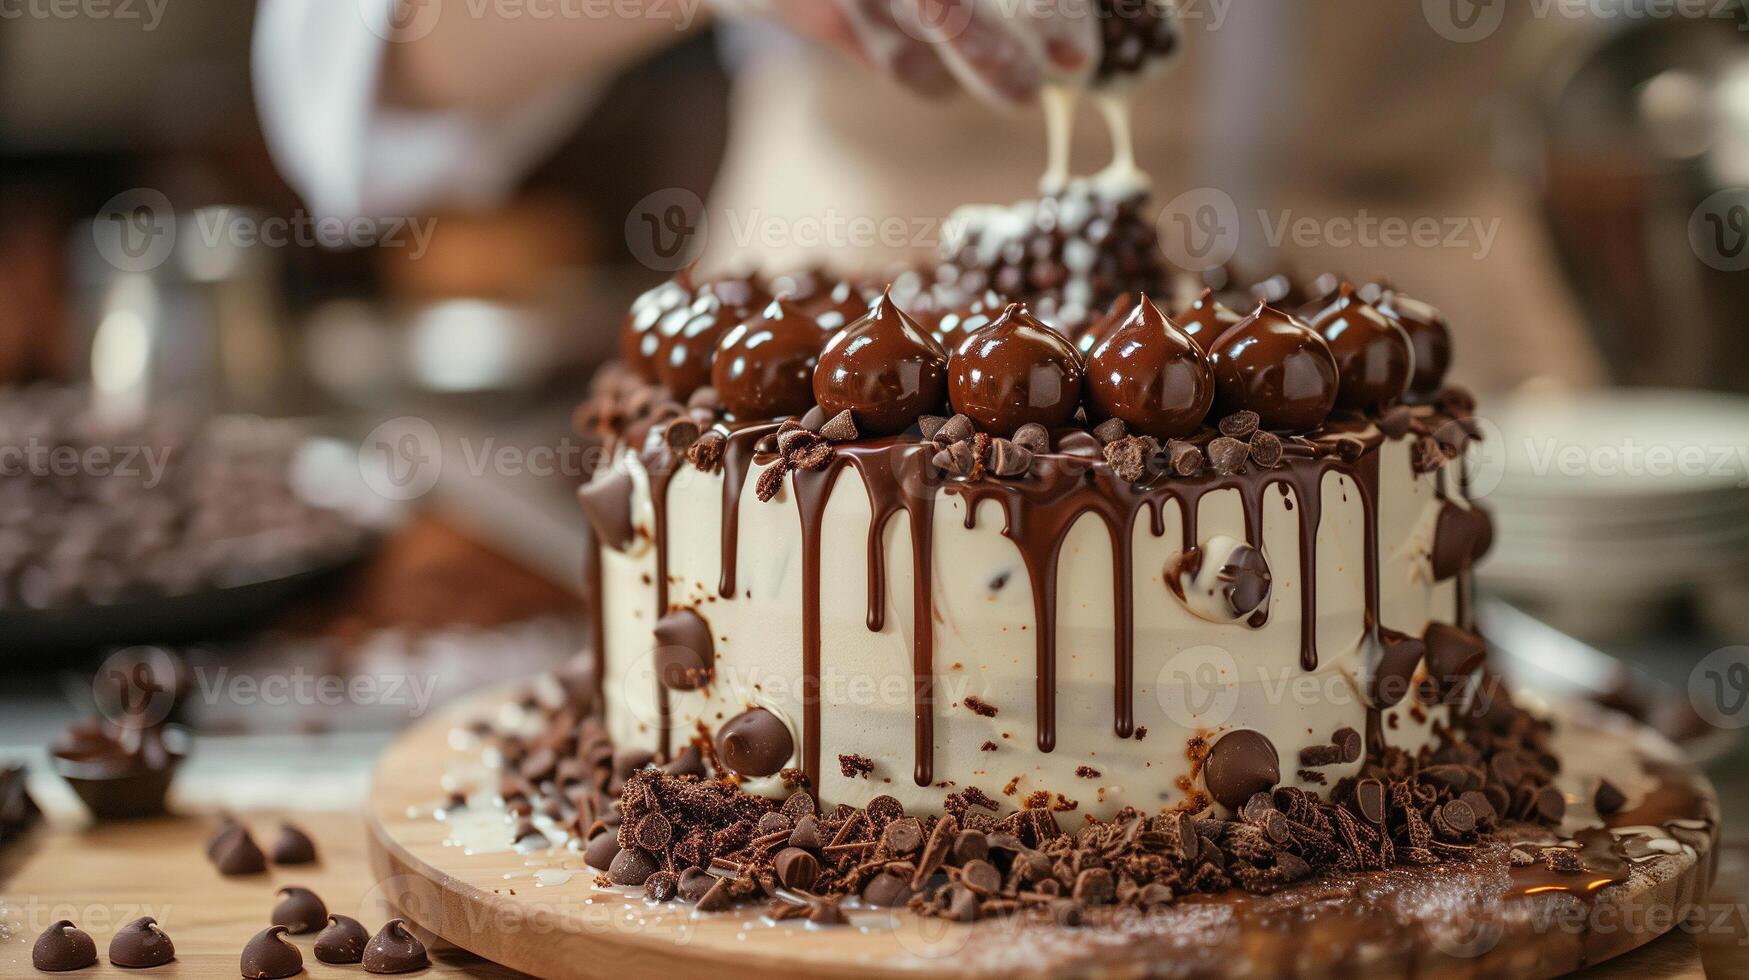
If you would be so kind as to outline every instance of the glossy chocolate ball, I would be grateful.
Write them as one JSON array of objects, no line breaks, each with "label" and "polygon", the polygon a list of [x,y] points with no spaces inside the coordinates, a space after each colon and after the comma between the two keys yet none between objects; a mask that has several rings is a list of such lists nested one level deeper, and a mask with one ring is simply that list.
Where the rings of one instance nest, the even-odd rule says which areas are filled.
[{"label": "glossy chocolate ball", "polygon": [[684,317],[686,308],[693,302],[693,292],[688,272],[682,272],[679,276],[642,294],[634,301],[623,325],[620,336],[620,352],[622,360],[641,378],[652,383],[657,380],[656,361],[662,339],[660,326],[665,319],[675,316]]},{"label": "glossy chocolate ball", "polygon": [[774,300],[760,315],[742,322],[724,335],[718,345],[710,378],[727,413],[739,422],[801,415],[814,405],[812,382],[820,352],[829,334],[821,330],[815,319],[784,299]]},{"label": "glossy chocolate ball", "polygon": [[1132,434],[1145,434],[1161,440],[1179,438],[1195,433],[1202,425],[1214,400],[1214,381],[1209,361],[1197,344],[1166,317],[1153,302],[1143,295],[1124,321],[1094,348],[1087,365],[1088,405],[1097,422],[1112,418],[1121,419]]},{"label": "glossy chocolate ball", "polygon": [[1090,354],[1100,343],[1125,324],[1138,307],[1141,294],[1130,293],[1121,296],[1113,302],[1105,314],[1094,319],[1075,333],[1073,339],[1077,348],[1084,356]]},{"label": "glossy chocolate ball", "polygon": [[726,767],[740,776],[754,778],[777,775],[794,754],[795,743],[787,725],[778,716],[763,708],[754,707],[736,716],[724,724],[717,734],[716,745],[718,757]]},{"label": "glossy chocolate ball", "polygon": [[974,299],[944,313],[935,323],[932,332],[950,350],[968,335],[988,325],[1001,315],[1009,303],[993,290],[986,290]]},{"label": "glossy chocolate ball", "polygon": [[711,383],[712,362],[717,344],[727,331],[750,316],[769,299],[757,285],[748,280],[732,279],[708,284],[700,288],[684,314],[669,314],[658,323],[660,341],[654,365],[657,378],[676,399],[684,400],[698,389]]},{"label": "glossy chocolate ball", "polygon": [[871,306],[853,281],[841,280],[822,290],[807,301],[800,304],[803,311],[816,319],[818,327],[828,336],[865,315]]},{"label": "glossy chocolate ball", "polygon": [[1085,371],[1080,352],[1067,338],[1032,315],[1023,304],[1012,304],[993,322],[962,339],[949,366],[949,394],[954,411],[965,414],[991,435],[1007,436],[1028,423],[1039,423],[1048,429],[1067,425],[1075,415],[1083,392]]},{"label": "glossy chocolate ball", "polygon": [[1257,413],[1262,428],[1276,432],[1305,433],[1321,426],[1335,406],[1339,383],[1338,365],[1325,340],[1303,321],[1265,304],[1216,339],[1210,354],[1216,385],[1217,413],[1225,415],[1244,410]]},{"label": "glossy chocolate ball", "polygon": [[1218,337],[1243,319],[1241,315],[1220,302],[1212,289],[1205,289],[1198,299],[1173,319],[1182,332],[1194,340],[1206,355]]},{"label": "glossy chocolate ball", "polygon": [[1414,353],[1414,372],[1409,388],[1410,394],[1416,401],[1426,401],[1438,393],[1451,366],[1453,354],[1452,340],[1448,324],[1442,313],[1430,305],[1392,290],[1382,290],[1376,305],[1378,311],[1403,329],[1410,339]]},{"label": "glossy chocolate ball", "polygon": [[948,356],[944,347],[893,302],[889,293],[883,293],[863,317],[831,336],[820,356],[812,381],[815,400],[828,419],[847,409],[852,412],[860,431],[866,435],[894,435],[910,427],[920,415],[938,413],[946,393]]},{"label": "glossy chocolate ball", "polygon": [[1337,404],[1345,409],[1374,412],[1400,401],[1408,390],[1414,366],[1414,355],[1407,332],[1359,298],[1352,284],[1344,282],[1310,324],[1327,342],[1338,366],[1339,384]]}]

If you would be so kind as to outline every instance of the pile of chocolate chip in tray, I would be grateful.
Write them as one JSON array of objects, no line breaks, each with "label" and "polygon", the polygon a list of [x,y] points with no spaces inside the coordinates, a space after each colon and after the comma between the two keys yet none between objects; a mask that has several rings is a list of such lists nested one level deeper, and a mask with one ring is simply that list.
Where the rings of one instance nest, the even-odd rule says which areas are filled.
[{"label": "pile of chocolate chip in tray", "polygon": [[[1065,926],[1096,926],[1188,896],[1238,890],[1263,895],[1325,875],[1438,865],[1506,855],[1514,865],[1543,864],[1553,873],[1582,871],[1571,849],[1516,842],[1539,839],[1554,843],[1566,800],[1551,783],[1560,763],[1549,751],[1550,723],[1513,704],[1499,679],[1489,675],[1437,747],[1412,755],[1391,747],[1372,753],[1358,776],[1343,780],[1323,794],[1288,787],[1256,792],[1229,818],[1219,818],[1201,793],[1179,806],[1148,814],[1132,806],[1105,820],[1078,813],[1043,792],[1012,806],[973,786],[951,794],[941,814],[910,814],[891,796],[876,796],[865,807],[824,806],[803,787],[781,800],[740,792],[703,739],[664,764],[645,751],[616,751],[594,710],[599,701],[581,664],[565,676],[562,699],[527,697],[522,704],[544,717],[539,733],[490,735],[503,766],[499,794],[519,821],[513,835],[520,841],[540,834],[529,815],[543,812],[579,844],[600,885],[637,889],[651,902],[688,901],[704,912],[763,906],[767,916],[831,925],[847,923],[845,908],[900,908],[960,922],[1022,914]],[[1623,795],[1605,780],[1596,793],[1597,812],[1609,816],[1622,807]],[[1360,752],[1360,740],[1338,738],[1331,752]],[[450,806],[470,805],[459,792]]]}]

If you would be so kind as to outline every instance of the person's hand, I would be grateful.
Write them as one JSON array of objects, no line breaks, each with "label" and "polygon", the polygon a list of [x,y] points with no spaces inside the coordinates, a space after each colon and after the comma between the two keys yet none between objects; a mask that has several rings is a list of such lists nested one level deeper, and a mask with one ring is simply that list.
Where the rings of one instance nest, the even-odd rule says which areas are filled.
[{"label": "person's hand", "polygon": [[781,20],[802,34],[821,40],[927,94],[944,94],[957,82],[980,96],[1001,102],[1022,103],[1032,100],[1047,81],[1075,79],[1090,74],[1100,55],[1100,35],[1093,0],[927,0],[714,0],[728,12],[757,13]]}]

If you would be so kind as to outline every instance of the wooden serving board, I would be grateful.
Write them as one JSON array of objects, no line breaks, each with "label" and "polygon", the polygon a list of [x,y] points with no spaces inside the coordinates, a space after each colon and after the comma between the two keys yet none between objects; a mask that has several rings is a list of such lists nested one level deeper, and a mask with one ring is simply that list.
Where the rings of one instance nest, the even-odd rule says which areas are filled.
[{"label": "wooden serving board", "polygon": [[367,816],[377,892],[422,928],[489,960],[542,977],[678,975],[889,976],[1123,975],[1274,976],[1554,976],[1611,959],[1676,928],[1705,901],[1716,857],[1718,814],[1713,788],[1656,735],[1615,715],[1569,708],[1557,714],[1561,742],[1574,747],[1562,784],[1589,786],[1606,771],[1618,785],[1634,765],[1661,790],[1634,798],[1614,826],[1679,823],[1679,839],[1632,862],[1628,881],[1581,896],[1540,887],[1508,868],[1503,846],[1468,864],[1327,878],[1268,897],[1236,895],[1192,899],[1114,927],[1069,929],[1005,920],[959,925],[886,911],[851,912],[852,926],[824,929],[799,922],[772,923],[755,909],[710,915],[597,886],[578,852],[561,848],[525,852],[509,848],[510,824],[492,811],[446,823],[434,813],[446,781],[491,785],[461,727],[493,713],[502,693],[455,706],[406,733],[380,760]]}]

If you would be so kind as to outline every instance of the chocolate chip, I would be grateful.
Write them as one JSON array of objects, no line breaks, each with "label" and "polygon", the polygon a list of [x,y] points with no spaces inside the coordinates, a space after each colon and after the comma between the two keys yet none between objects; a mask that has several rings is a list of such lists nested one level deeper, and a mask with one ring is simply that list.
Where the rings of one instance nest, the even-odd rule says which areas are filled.
[{"label": "chocolate chip", "polygon": [[244,827],[240,825],[233,825],[221,833],[210,846],[210,854],[220,873],[229,876],[260,873],[266,870],[267,863],[265,856]]},{"label": "chocolate chip", "polygon": [[725,911],[733,905],[730,882],[726,879],[717,879],[697,902],[697,908],[701,911],[712,912]]},{"label": "chocolate chip", "polygon": [[1388,438],[1399,439],[1406,435],[1410,430],[1413,419],[1413,412],[1407,406],[1397,406],[1385,411],[1378,420],[1377,424],[1382,433]]},{"label": "chocolate chip", "polygon": [[694,444],[701,434],[700,426],[690,418],[682,417],[669,421],[663,430],[663,440],[668,449],[677,454],[683,454]]},{"label": "chocolate chip", "polygon": [[686,901],[698,903],[719,879],[700,868],[695,866],[686,868],[678,877],[676,885],[678,896]]},{"label": "chocolate chip", "polygon": [[852,413],[848,408],[841,411],[819,428],[819,434],[831,442],[838,443],[854,441],[860,437]]},{"label": "chocolate chip", "polygon": [[1497,810],[1485,792],[1476,790],[1471,790],[1463,792],[1460,797],[1470,808],[1476,819],[1478,825],[1491,825],[1497,821]]},{"label": "chocolate chip", "polygon": [[621,850],[612,860],[608,870],[608,876],[612,883],[621,886],[642,886],[658,868],[656,862],[647,854],[635,847],[629,847]]},{"label": "chocolate chip", "polygon": [[789,838],[789,846],[817,850],[821,849],[823,843],[819,830],[818,819],[812,815],[807,815],[796,822]]},{"label": "chocolate chip", "polygon": [[283,980],[303,971],[303,959],[300,950],[282,937],[288,930],[283,926],[275,925],[260,932],[247,943],[240,956],[240,972],[244,980]]},{"label": "chocolate chip", "polygon": [[864,887],[862,893],[862,900],[869,905],[878,908],[889,908],[902,906],[908,901],[912,893],[910,886],[904,878],[892,872],[882,872],[870,880]]},{"label": "chocolate chip", "polygon": [[1438,812],[1443,823],[1458,835],[1467,835],[1476,829],[1477,820],[1475,812],[1469,805],[1460,799],[1447,802]]},{"label": "chocolate chip", "polygon": [[1260,418],[1256,411],[1242,410],[1222,418],[1217,425],[1221,435],[1238,440],[1245,440],[1258,430]]},{"label": "chocolate chip", "polygon": [[1356,807],[1363,819],[1374,825],[1383,825],[1386,818],[1386,795],[1383,783],[1378,779],[1368,777],[1355,784],[1354,799]]},{"label": "chocolate chip", "polygon": [[825,410],[817,404],[808,409],[797,422],[800,426],[812,432],[820,433],[827,421]]},{"label": "chocolate chip", "polygon": [[916,851],[923,844],[923,834],[919,823],[916,818],[905,818],[894,821],[886,826],[882,834],[882,842],[891,853],[898,855],[907,855]]},{"label": "chocolate chip", "polygon": [[881,831],[890,823],[904,817],[904,808],[896,798],[883,794],[870,800],[865,809],[866,816],[874,830]]},{"label": "chocolate chip", "polygon": [[1625,794],[1607,779],[1602,779],[1599,784],[1594,795],[1594,805],[1599,814],[1606,817],[1615,815],[1625,806],[1626,800]]},{"label": "chocolate chip", "polygon": [[306,934],[321,930],[329,917],[324,903],[315,893],[305,887],[287,886],[279,889],[277,894],[282,897],[272,910],[270,921],[273,925],[282,926],[291,934]]},{"label": "chocolate chip", "polygon": [[715,661],[714,639],[709,622],[695,609],[682,609],[668,613],[658,620],[653,630],[654,650],[654,665],[659,682],[669,690],[686,692],[698,690],[712,679]]},{"label": "chocolate chip", "polygon": [[967,416],[963,414],[957,414],[945,421],[932,438],[937,444],[944,445],[961,442],[971,439],[976,431],[973,421]]},{"label": "chocolate chip", "polygon": [[1427,651],[1427,664],[1429,672],[1441,692],[1450,693],[1462,686],[1481,665],[1486,655],[1486,644],[1479,635],[1452,625],[1438,622],[1428,625],[1424,639]]},{"label": "chocolate chip", "polygon": [[1016,442],[998,438],[992,441],[990,468],[997,477],[1010,478],[1025,475],[1030,469],[1034,453]]},{"label": "chocolate chip", "polygon": [[963,440],[948,444],[934,455],[931,462],[941,470],[956,476],[966,477],[972,474],[977,464],[971,441]]},{"label": "chocolate chip", "polygon": [[1168,462],[1171,472],[1180,477],[1190,477],[1200,472],[1204,464],[1204,458],[1202,450],[1194,444],[1179,440],[1172,440],[1167,444]]},{"label": "chocolate chip", "polygon": [[330,913],[329,920],[330,924],[319,933],[314,943],[314,954],[319,961],[331,964],[348,964],[361,962],[364,950],[369,940],[369,934],[358,920],[344,915]]},{"label": "chocolate chip", "polygon": [[1102,444],[1109,445],[1124,439],[1128,436],[1127,428],[1122,420],[1117,418],[1110,418],[1092,429],[1092,433]]},{"label": "chocolate chip", "polygon": [[1110,871],[1104,868],[1095,867],[1082,870],[1076,877],[1071,895],[1078,902],[1090,905],[1101,905],[1110,903],[1115,897],[1115,884]]},{"label": "chocolate chip", "polygon": [[602,831],[589,838],[584,851],[584,860],[587,865],[600,871],[608,871],[620,851],[616,833]]},{"label": "chocolate chip", "polygon": [[807,850],[797,847],[787,847],[776,854],[773,865],[779,881],[787,888],[803,891],[811,890],[818,879],[821,869],[818,859]]},{"label": "chocolate chip", "polygon": [[780,810],[794,822],[798,822],[804,818],[817,815],[818,805],[813,796],[804,790],[800,790],[787,797]]},{"label": "chocolate chip", "polygon": [[960,832],[954,840],[951,851],[954,860],[962,865],[971,861],[987,858],[991,851],[989,837],[983,832],[972,828]]},{"label": "chocolate chip", "polygon": [[789,833],[793,828],[793,823],[788,816],[780,812],[772,811],[761,816],[757,824],[756,834],[761,837],[780,832]]},{"label": "chocolate chip", "polygon": [[775,715],[762,708],[752,708],[727,721],[716,735],[717,757],[732,771],[744,777],[758,778],[777,774],[794,754],[794,741],[785,723]]},{"label": "chocolate chip", "polygon": [[174,944],[152,916],[146,916],[133,920],[113,934],[108,950],[108,958],[113,965],[131,969],[142,969],[162,965],[175,959]]},{"label": "chocolate chip", "polygon": [[37,939],[32,951],[32,963],[35,969],[45,972],[62,972],[82,969],[96,964],[97,958],[95,944],[90,935],[81,930],[69,920],[62,919],[49,926]]},{"label": "chocolate chip", "polygon": [[1011,441],[1014,445],[1033,454],[1041,454],[1050,452],[1050,436],[1048,431],[1042,424],[1034,422],[1023,425],[1012,434]]},{"label": "chocolate chip", "polygon": [[403,919],[396,918],[389,921],[369,942],[362,958],[364,969],[368,972],[378,974],[397,974],[427,968],[430,964],[425,946],[407,927]]},{"label": "chocolate chip", "polygon": [[1222,475],[1235,475],[1243,472],[1250,453],[1249,446],[1235,438],[1223,436],[1210,441],[1207,456],[1216,473]]},{"label": "chocolate chip", "polygon": [[1533,805],[1536,818],[1543,823],[1551,825],[1559,824],[1565,813],[1565,800],[1561,793],[1552,786],[1545,786],[1536,792]]},{"label": "chocolate chip", "polygon": [[946,418],[930,415],[925,415],[918,418],[918,425],[923,441],[934,441],[937,435],[947,422]]},{"label": "chocolate chip", "polygon": [[678,878],[674,873],[666,870],[658,870],[649,876],[644,883],[644,893],[647,901],[663,903],[673,900],[678,892]]},{"label": "chocolate chip", "polygon": [[311,838],[303,831],[288,823],[282,823],[280,835],[273,848],[272,861],[281,865],[299,865],[313,863],[317,860],[316,848]]},{"label": "chocolate chip", "polygon": [[812,924],[818,926],[839,926],[848,925],[848,920],[836,900],[829,901],[817,901],[810,904],[808,916],[808,921]]},{"label": "chocolate chip", "polygon": [[1334,732],[1332,738],[1333,742],[1341,751],[1341,761],[1345,763],[1351,763],[1359,761],[1363,750],[1363,739],[1359,732],[1349,727],[1343,727]]},{"label": "chocolate chip", "polygon": [[1270,790],[1280,779],[1278,756],[1273,743],[1261,733],[1250,729],[1236,729],[1221,736],[1211,748],[1204,765],[1203,776],[1210,793],[1219,803],[1235,811],[1255,793]]},{"label": "chocolate chip", "polygon": [[1259,431],[1253,434],[1249,442],[1249,458],[1252,463],[1262,469],[1270,469],[1279,465],[1283,457],[1283,445],[1279,437],[1267,431]]},{"label": "chocolate chip", "polygon": [[995,895],[1001,890],[1002,876],[995,866],[983,859],[973,859],[962,864],[960,879],[961,883],[978,894],[986,896]]}]

